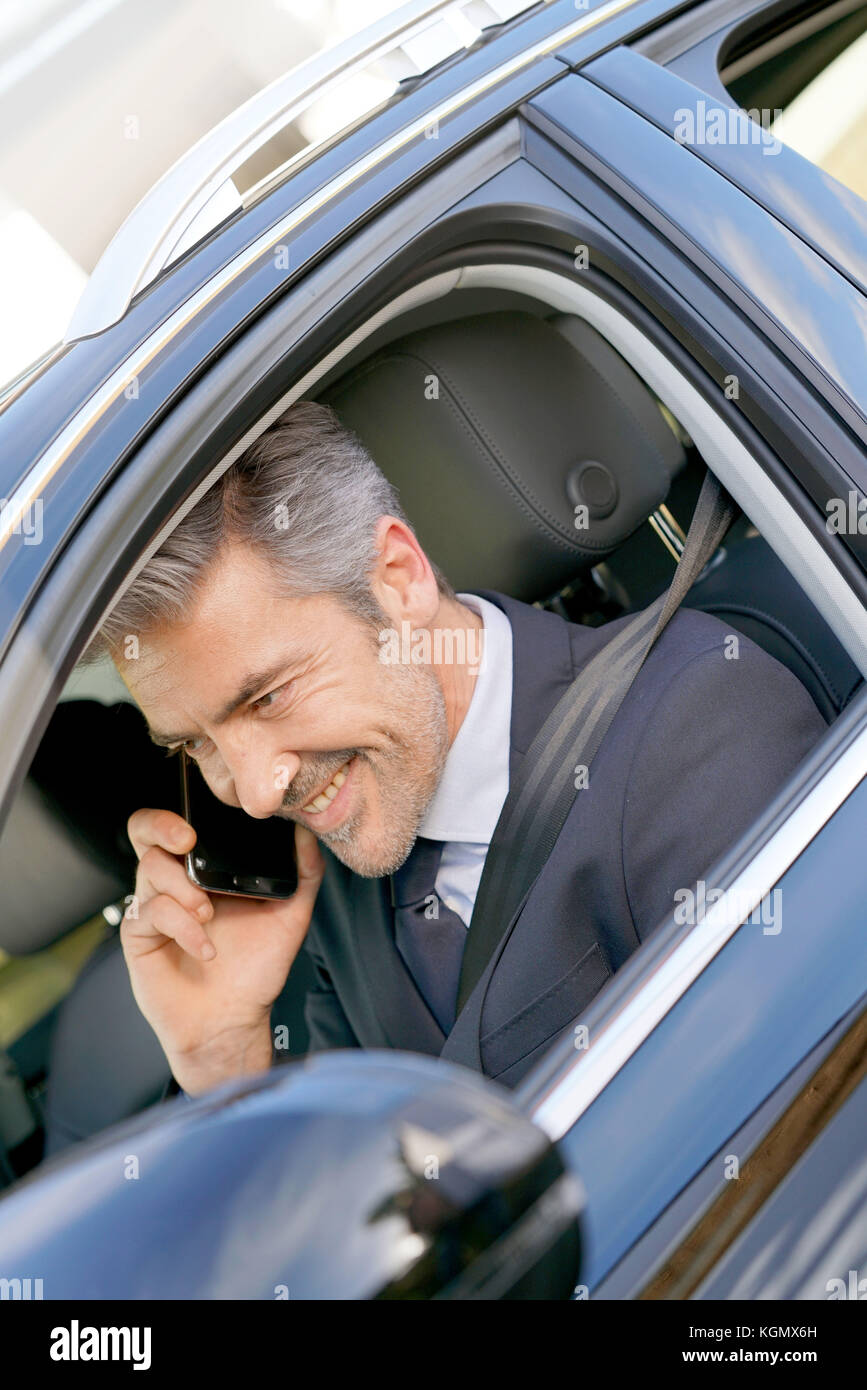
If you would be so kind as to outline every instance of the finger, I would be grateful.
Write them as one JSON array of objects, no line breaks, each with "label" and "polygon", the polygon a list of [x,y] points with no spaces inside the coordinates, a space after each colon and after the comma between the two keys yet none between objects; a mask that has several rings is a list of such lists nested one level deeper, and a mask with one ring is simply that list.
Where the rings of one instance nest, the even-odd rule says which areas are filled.
[{"label": "finger", "polygon": [[167,894],[160,894],[148,900],[136,917],[124,916],[121,925],[121,937],[123,945],[132,955],[144,954],[163,944],[166,939],[172,939],[188,954],[198,960],[210,960],[216,955],[216,949],[201,924],[172,897]]},{"label": "finger", "polygon": [[295,847],[299,881],[303,879],[312,878],[319,882],[324,874],[324,860],[317,837],[310,829],[299,822],[295,828]]},{"label": "finger", "polygon": [[140,860],[136,883],[136,892],[141,904],[159,894],[166,894],[176,900],[181,906],[204,923],[213,916],[213,906],[207,893],[191,881],[182,863],[162,848],[153,845],[145,851]]},{"label": "finger", "polygon": [[325,862],[315,834],[306,827],[297,822],[295,840],[298,875],[298,887],[290,900],[293,910],[300,909],[305,912],[311,912],[325,871]]},{"label": "finger", "polygon": [[174,854],[185,854],[193,847],[196,838],[195,831],[179,814],[168,810],[145,808],[132,813],[127,823],[127,832],[139,861],[149,847],[156,845]]}]

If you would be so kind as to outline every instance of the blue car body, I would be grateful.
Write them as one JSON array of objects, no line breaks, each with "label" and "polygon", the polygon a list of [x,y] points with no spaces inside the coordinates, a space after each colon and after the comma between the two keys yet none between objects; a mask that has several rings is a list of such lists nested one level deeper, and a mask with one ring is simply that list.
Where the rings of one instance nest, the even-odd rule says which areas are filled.
[{"label": "blue car body", "polygon": [[[764,3],[738,4],[712,28],[707,7],[648,0],[587,6],[560,1],[535,8],[415,83],[204,239],[137,296],[117,321],[66,343],[0,401],[0,495],[15,502],[43,498],[43,543],[30,547],[12,529],[0,541],[0,806],[8,812],[88,630],[152,534],[203,476],[215,448],[236,442],[282,391],[400,290],[456,266],[512,262],[574,275],[575,247],[591,248],[583,284],[626,317],[696,385],[716,391],[733,435],[745,441],[863,605],[867,595],[867,530],[831,537],[824,523],[831,498],[867,494],[867,204],[789,148],[768,157],[765,144],[689,146],[676,138],[677,120],[703,103],[735,105],[719,80],[718,57],[769,22]],[[501,1113],[518,1108],[555,1142],[561,1164],[581,1182],[581,1286],[591,1297],[636,1298],[662,1268],[681,1269],[690,1233],[726,1198],[728,1158],[745,1165],[784,1116],[798,1115],[815,1076],[853,1045],[867,990],[864,830],[867,820],[867,697],[860,691],[764,817],[715,873],[729,884],[772,838],[797,844],[776,884],[786,906],[782,931],[760,918],[732,931],[612,1073],[571,1102],[596,1063],[565,1043],[542,1061]],[[66,1295],[146,1297],[141,1268],[162,1271],[182,1219],[197,1256],[170,1296],[239,1296],[214,1275],[233,1238],[230,1215],[189,1211],[195,1191],[167,1175],[162,1204],[118,1216],[119,1185],[106,1186],[105,1169],[133,1139],[104,1135],[38,1170],[0,1200],[0,1268],[37,1269]],[[866,1088],[861,1057],[827,1114],[712,1259],[694,1262],[678,1297],[827,1298],[833,1270],[867,1270],[867,1188],[863,1141]],[[193,1159],[204,1134],[222,1157],[212,1190],[223,1195],[282,1144],[303,1145],[298,1118],[317,1060],[195,1106],[173,1101],[127,1131],[153,1160],[170,1140]],[[589,1036],[608,1035],[623,1007],[646,993],[686,934],[672,919],[589,1008]],[[316,1297],[328,1297],[327,1232],[287,1231],[283,1264],[272,1259],[250,1296],[268,1296],[279,1275]],[[384,1111],[373,1106],[356,1138],[371,1195],[395,1129],[398,1060]],[[316,1140],[320,1208],[342,1172],[320,1122]],[[272,1116],[268,1137],[238,1145],[238,1105]],[[128,1222],[138,1261],[131,1265],[105,1236],[111,1222]],[[445,1064],[425,1063],[422,1089],[465,1085]],[[438,139],[398,137],[441,109]],[[386,1285],[347,1279],[345,1296],[368,1297]],[[793,818],[806,805],[814,818],[799,840]],[[737,375],[739,401],[723,402],[724,383]],[[275,249],[286,245],[289,268],[275,269]],[[796,4],[772,7],[778,27]]]}]

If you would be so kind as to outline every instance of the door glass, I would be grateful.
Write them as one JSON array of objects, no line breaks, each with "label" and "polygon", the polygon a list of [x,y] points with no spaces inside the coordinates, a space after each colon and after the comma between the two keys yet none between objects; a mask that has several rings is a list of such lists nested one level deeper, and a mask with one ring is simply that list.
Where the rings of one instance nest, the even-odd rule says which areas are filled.
[{"label": "door glass", "polygon": [[792,42],[779,51],[779,41],[761,43],[746,53],[740,52],[724,65],[720,76],[735,101],[743,108],[765,110],[774,114],[769,129],[777,138],[867,200],[867,6],[817,31],[799,35],[797,30],[791,31]]}]

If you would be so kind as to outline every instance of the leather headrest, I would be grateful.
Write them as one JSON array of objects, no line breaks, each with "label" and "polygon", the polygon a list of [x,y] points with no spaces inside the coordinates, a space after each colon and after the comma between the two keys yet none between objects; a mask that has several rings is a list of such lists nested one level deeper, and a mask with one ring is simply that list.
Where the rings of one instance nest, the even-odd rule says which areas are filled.
[{"label": "leather headrest", "polygon": [[394,486],[423,546],[457,590],[491,588],[531,601],[556,593],[582,569],[598,563],[636,529],[666,497],[671,478],[684,461],[681,447],[644,383],[601,336],[582,320],[566,315],[549,322],[526,312],[509,311],[479,315],[415,332],[391,344],[329,388],[322,397],[358,435]]}]

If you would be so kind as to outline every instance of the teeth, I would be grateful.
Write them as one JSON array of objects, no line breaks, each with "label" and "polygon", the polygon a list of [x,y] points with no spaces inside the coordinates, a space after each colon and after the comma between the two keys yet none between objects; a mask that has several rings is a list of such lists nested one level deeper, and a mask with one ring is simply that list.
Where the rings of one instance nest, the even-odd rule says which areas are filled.
[{"label": "teeth", "polygon": [[347,768],[349,764],[345,764],[335,775],[330,784],[313,801],[302,808],[306,812],[320,812],[327,808],[338,793],[348,775]]}]

